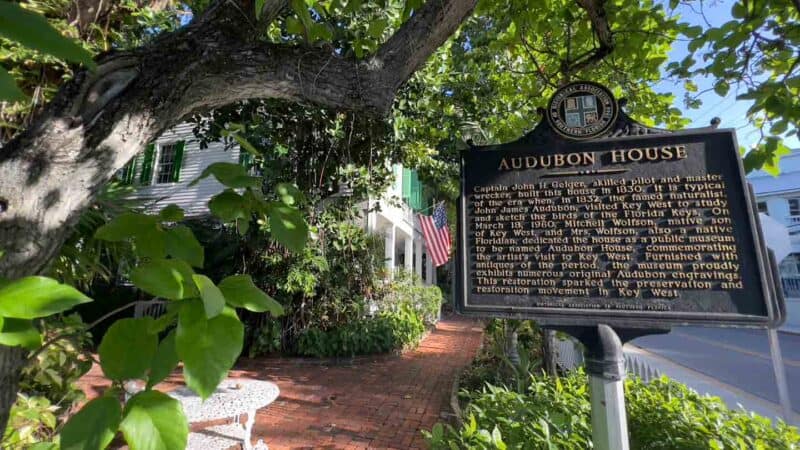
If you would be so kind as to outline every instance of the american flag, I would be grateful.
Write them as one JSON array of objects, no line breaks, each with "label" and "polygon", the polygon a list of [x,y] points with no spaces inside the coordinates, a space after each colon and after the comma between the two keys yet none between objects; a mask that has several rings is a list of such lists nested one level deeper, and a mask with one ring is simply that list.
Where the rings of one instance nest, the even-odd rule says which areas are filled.
[{"label": "american flag", "polygon": [[447,225],[446,214],[443,201],[434,208],[433,216],[429,216],[421,214],[418,215],[426,245],[427,251],[430,259],[435,267],[443,265],[449,258],[451,247],[449,229]]}]

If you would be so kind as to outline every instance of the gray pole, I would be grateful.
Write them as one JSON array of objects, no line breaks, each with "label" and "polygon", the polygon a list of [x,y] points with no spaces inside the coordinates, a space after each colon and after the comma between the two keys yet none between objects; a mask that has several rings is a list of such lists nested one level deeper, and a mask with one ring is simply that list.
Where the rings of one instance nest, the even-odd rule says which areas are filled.
[{"label": "gray pole", "polygon": [[767,332],[769,343],[772,363],[775,376],[779,399],[782,409],[784,421],[788,424],[794,424],[793,415],[786,376],[785,368],[782,356],[778,337],[778,333],[776,329],[770,328]]},{"label": "gray pole", "polygon": [[592,422],[592,437],[595,450],[629,450],[628,434],[623,385],[625,374],[624,356],[620,339],[611,327],[600,323],[597,327],[597,338],[593,345],[587,345],[585,366],[589,376]]}]

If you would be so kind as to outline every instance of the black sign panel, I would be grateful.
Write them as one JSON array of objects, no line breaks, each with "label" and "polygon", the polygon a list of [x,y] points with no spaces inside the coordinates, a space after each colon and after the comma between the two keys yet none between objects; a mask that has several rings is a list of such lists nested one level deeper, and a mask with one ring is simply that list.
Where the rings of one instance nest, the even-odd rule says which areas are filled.
[{"label": "black sign panel", "polygon": [[590,325],[600,323],[628,327],[665,326],[676,324],[702,324],[768,326],[777,319],[769,292],[771,287],[758,234],[758,229],[732,129],[595,140],[587,142],[554,141],[551,145],[532,145],[523,140],[505,145],[467,150],[462,153],[462,193],[459,203],[459,228],[457,246],[457,308],[462,313],[486,316],[532,318],[545,325]]}]

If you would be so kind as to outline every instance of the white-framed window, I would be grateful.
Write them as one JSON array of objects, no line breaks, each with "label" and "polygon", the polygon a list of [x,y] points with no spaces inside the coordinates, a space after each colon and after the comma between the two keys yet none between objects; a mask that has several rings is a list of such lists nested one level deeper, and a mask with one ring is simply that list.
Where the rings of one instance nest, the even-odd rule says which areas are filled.
[{"label": "white-framed window", "polygon": [[789,208],[789,212],[791,216],[800,216],[800,198],[793,198],[788,200]]},{"label": "white-framed window", "polygon": [[757,202],[757,212],[759,213],[768,214],[767,203],[763,201],[759,202]]},{"label": "white-framed window", "polygon": [[178,143],[171,143],[169,144],[159,145],[158,155],[157,173],[155,183],[160,184],[169,183],[177,181],[176,170],[180,163],[176,160]]},{"label": "white-framed window", "polygon": [[159,144],[149,144],[141,154],[135,159],[141,162],[141,168],[138,179],[139,185],[145,186],[153,184],[160,184],[171,183],[180,181],[180,174],[182,166],[185,141],[176,141],[171,143]]}]

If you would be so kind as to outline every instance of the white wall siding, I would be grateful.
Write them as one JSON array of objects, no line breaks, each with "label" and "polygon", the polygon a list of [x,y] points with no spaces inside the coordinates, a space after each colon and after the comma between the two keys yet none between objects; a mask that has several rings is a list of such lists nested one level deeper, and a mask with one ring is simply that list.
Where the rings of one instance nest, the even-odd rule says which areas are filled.
[{"label": "white wall siding", "polygon": [[[209,143],[208,148],[200,150],[200,142],[193,136],[191,124],[180,124],[162,135],[157,139],[156,144],[161,145],[173,143],[181,140],[185,141],[184,153],[178,182],[164,183],[154,183],[148,186],[138,186],[134,198],[147,199],[146,205],[150,211],[157,211],[169,204],[174,203],[183,208],[187,216],[194,217],[208,214],[207,204],[211,197],[226,189],[212,177],[205,178],[192,187],[187,185],[197,178],[208,165],[215,162],[224,162],[239,163],[239,146],[226,150],[221,142]],[[153,163],[153,179],[157,179],[158,169],[158,152]],[[140,164],[135,175],[137,184],[141,170]]]}]

